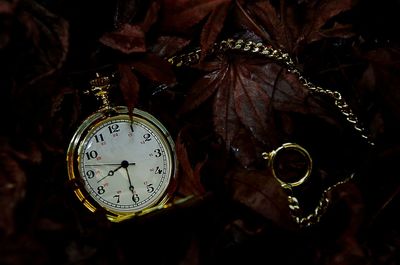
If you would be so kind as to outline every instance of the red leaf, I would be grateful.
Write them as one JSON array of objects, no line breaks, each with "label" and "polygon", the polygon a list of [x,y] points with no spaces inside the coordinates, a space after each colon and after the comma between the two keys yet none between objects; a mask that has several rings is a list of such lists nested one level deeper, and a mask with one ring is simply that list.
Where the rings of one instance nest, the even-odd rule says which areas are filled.
[{"label": "red leaf", "polygon": [[9,15],[14,13],[15,8],[18,1],[19,0],[13,0],[15,1],[7,2],[3,2],[5,1],[0,2],[0,14],[3,15],[5,14]]},{"label": "red leaf", "polygon": [[139,88],[140,86],[137,78],[133,72],[132,71],[130,66],[126,64],[118,64],[118,68],[121,77],[119,85],[124,97],[124,99],[127,105],[129,110],[132,110],[136,105],[138,101],[139,93]]},{"label": "red leaf", "polygon": [[[262,86],[261,80],[254,78],[253,75],[257,76],[260,72],[260,69],[251,69],[253,68],[251,64],[247,64],[246,60],[239,60],[231,68],[231,76],[233,80],[232,88],[234,93],[235,107],[237,113],[243,125],[245,125],[258,140],[265,143],[269,138],[268,131],[275,131],[273,127],[274,125],[268,111],[271,96],[267,92]],[[270,72],[268,76],[275,75],[277,73]],[[253,72],[253,70],[257,70],[257,72]]]},{"label": "red leaf", "polygon": [[167,84],[171,84],[175,82],[175,78],[174,73],[172,70],[172,66],[166,61],[162,59],[158,56],[153,54],[147,53],[144,57],[139,60],[133,61],[130,65],[132,69],[142,74],[150,80],[158,82]]},{"label": "red leaf", "polygon": [[[124,25],[129,24],[134,17],[137,13],[138,9],[138,5],[136,0],[118,0],[115,15],[115,22],[117,29]],[[153,1],[150,5],[147,11],[146,15],[142,23],[137,24],[143,32],[147,32],[153,24],[157,21],[158,17],[158,13],[160,8],[160,5],[158,1]]]},{"label": "red leaf", "polygon": [[333,19],[340,13],[350,10],[353,7],[352,0],[339,0],[333,1],[325,0],[321,1],[313,0],[299,3],[285,1],[281,1],[279,8],[275,8],[270,1],[258,1],[247,6],[249,14],[253,15],[255,21],[259,21],[261,27],[265,29],[271,36],[274,41],[286,50],[292,52],[297,51],[305,45],[318,40],[332,36],[346,38],[352,35],[349,27],[339,26],[335,23],[333,28],[325,28],[327,22]]},{"label": "red leaf", "polygon": [[[294,75],[285,73],[285,69],[268,59],[238,55],[227,58],[220,56],[221,61],[214,62],[214,66],[220,66],[197,81],[191,89],[183,106],[183,111],[188,111],[197,107],[211,96],[215,95],[213,106],[213,118],[215,132],[220,135],[225,142],[227,149],[231,150],[233,141],[235,140],[234,150],[247,150],[251,152],[246,146],[249,142],[256,141],[267,147],[272,147],[281,141],[275,122],[277,111],[314,114],[330,120],[325,110],[313,98],[309,97],[309,93],[301,84]],[[253,139],[242,140],[237,138],[244,133],[238,134],[243,127]],[[242,157],[239,152],[237,156],[241,161],[243,165],[248,165],[250,161],[254,160],[254,156],[249,158]]]},{"label": "red leaf", "polygon": [[354,32],[352,32],[352,25],[336,23],[335,22],[332,28],[325,29],[318,31],[309,33],[308,40],[310,43],[325,38],[332,38],[336,37],[341,38],[349,38],[354,36]]},{"label": "red leaf", "polygon": [[245,168],[249,168],[254,165],[260,157],[260,154],[266,150],[262,150],[262,146],[263,146],[260,142],[256,141],[249,131],[243,127],[239,129],[239,130],[233,139],[231,146],[231,150],[236,158],[241,164]]},{"label": "red leaf", "polygon": [[159,2],[156,1],[152,3],[146,14],[146,16],[144,20],[140,25],[143,31],[146,32],[148,31],[153,24],[157,21],[159,9],[160,9],[160,5]]},{"label": "red leaf", "polygon": [[311,1],[308,5],[309,9],[307,9],[307,13],[306,17],[310,23],[306,24],[306,31],[311,32],[320,30],[326,23],[330,19],[343,12],[351,9],[353,5],[353,0],[325,0],[321,1]]},{"label": "red leaf", "polygon": [[166,30],[170,30],[174,31],[183,32],[195,25],[201,21],[209,14],[220,5],[226,3],[230,2],[232,0],[206,0],[208,1],[200,0],[190,0],[176,1],[164,0],[165,11],[164,13],[163,26]]},{"label": "red leaf", "polygon": [[[400,122],[400,95],[398,92],[398,85],[400,81],[400,49],[396,47],[392,48],[382,48],[370,51],[362,55],[364,59],[368,60],[369,66],[365,71],[362,77],[359,81],[359,89],[361,89],[360,93],[364,94],[367,93],[375,95],[378,95],[383,101],[386,109],[391,113],[391,117],[394,118],[393,124]],[[383,128],[382,124],[379,123],[374,125],[373,131],[377,132],[381,132]]]},{"label": "red leaf", "polygon": [[232,195],[232,199],[242,204],[258,213],[267,219],[272,221],[277,225],[283,227],[290,228],[294,227],[294,223],[289,213],[288,201],[287,196],[277,181],[272,177],[270,173],[265,171],[247,170],[237,168],[230,170],[230,174],[226,175],[226,181],[231,189]]},{"label": "red leaf", "polygon": [[185,196],[193,195],[197,196],[205,193],[205,190],[201,182],[201,178],[200,173],[201,169],[206,161],[205,160],[196,164],[193,170],[192,166],[184,143],[182,141],[181,134],[178,134],[178,137],[176,141],[176,152],[179,163],[181,170],[180,172],[178,192]]},{"label": "red leaf", "polygon": [[100,42],[105,45],[122,52],[128,54],[136,52],[145,52],[146,50],[145,40],[145,36],[143,31],[140,26],[134,25],[124,24],[119,31],[106,33],[100,38]]},{"label": "red leaf", "polygon": [[31,71],[28,73],[28,77],[31,83],[35,82],[39,79],[49,75],[53,73],[61,67],[65,61],[69,46],[69,25],[67,21],[60,17],[55,15],[35,1],[24,1],[21,8],[17,14],[18,20],[25,27],[26,37],[33,42],[33,54],[28,58],[24,58],[24,64],[28,63],[32,65]]},{"label": "red leaf", "polygon": [[257,2],[248,6],[250,14],[253,14],[254,19],[256,19],[260,25],[259,26],[263,27],[271,36],[275,41],[281,45],[285,46],[285,39],[281,36],[284,36],[285,28],[280,19],[277,13],[275,8],[273,7],[269,1],[263,1],[261,2]]},{"label": "red leaf", "polygon": [[236,0],[235,2],[236,4],[235,12],[236,22],[243,27],[243,26],[250,30],[250,31],[255,33],[258,36],[262,38],[269,43],[272,43],[271,37],[269,33],[255,21],[253,17],[248,14],[242,4]]},{"label": "red leaf", "polygon": [[160,36],[157,40],[153,47],[150,49],[161,58],[168,58],[172,56],[185,47],[189,44],[190,40],[183,38],[172,36]]},{"label": "red leaf", "polygon": [[137,6],[138,8],[137,0],[117,0],[116,8],[115,13],[114,20],[117,28],[119,28],[121,25],[129,23],[137,13],[138,9]]},{"label": "red leaf", "polygon": [[185,102],[181,108],[180,113],[185,113],[192,110],[196,108],[214,94],[215,92],[221,85],[220,83],[222,82],[224,74],[221,74],[221,69],[218,68],[217,70],[212,72],[205,75],[196,82],[192,87],[185,101]]},{"label": "red leaf", "polygon": [[[332,261],[328,264],[336,265],[343,264],[355,264],[349,261],[357,261],[365,262],[369,257],[366,252],[359,239],[360,229],[363,225],[365,212],[365,206],[360,191],[355,184],[348,183],[347,184],[339,186],[331,191],[331,197],[332,197],[345,203],[347,207],[346,215],[340,212],[335,213],[335,217],[342,216],[347,216],[346,226],[341,229],[334,246],[332,249],[334,249],[327,258]],[[331,200],[331,203],[335,203],[335,200]]]},{"label": "red leaf", "polygon": [[[321,39],[325,35],[317,33],[327,30],[322,30],[323,26],[332,18],[343,12],[350,10],[353,6],[353,0],[337,0],[333,1],[329,0],[320,1],[310,2],[310,3],[306,10],[307,10],[306,18],[309,22],[304,25],[304,33],[307,43]],[[345,37],[350,33],[347,31],[343,31],[345,29],[349,29],[348,27],[344,28],[342,27],[342,35],[339,37]],[[320,38],[316,38],[319,34]]]},{"label": "red leaf", "polygon": [[2,209],[2,213],[0,216],[0,228],[1,234],[6,235],[11,235],[14,231],[14,226],[16,223],[14,219],[15,211],[19,202],[23,199],[25,195],[26,183],[26,175],[25,173],[17,161],[13,159],[13,155],[3,143],[0,152],[0,208]]},{"label": "red leaf", "polygon": [[240,121],[236,113],[233,92],[231,88],[234,86],[234,79],[232,71],[229,71],[229,67],[227,64],[219,73],[219,77],[221,81],[216,83],[219,86],[215,87],[218,89],[214,99],[213,109],[214,119],[213,119],[215,131],[222,137],[225,142],[227,149],[229,150],[231,146],[232,141],[236,135],[241,125]]},{"label": "red leaf", "polygon": [[203,28],[201,34],[201,42],[200,40],[202,51],[202,56],[203,58],[213,45],[222,29],[229,9],[230,3],[223,3],[217,7],[213,10],[208,18],[206,23]]}]

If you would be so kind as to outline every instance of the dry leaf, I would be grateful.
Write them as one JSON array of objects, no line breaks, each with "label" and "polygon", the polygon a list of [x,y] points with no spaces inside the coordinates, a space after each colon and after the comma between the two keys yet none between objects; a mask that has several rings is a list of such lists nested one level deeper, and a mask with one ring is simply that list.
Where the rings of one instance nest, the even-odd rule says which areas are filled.
[{"label": "dry leaf", "polygon": [[181,134],[179,134],[176,143],[176,152],[180,168],[179,175],[180,173],[179,180],[178,192],[184,196],[188,196],[193,195],[198,196],[204,194],[205,190],[201,182],[201,176],[200,172],[206,160],[197,163],[194,168],[193,168],[187,151],[185,145],[182,141]]},{"label": "dry leaf", "polygon": [[106,33],[100,38],[100,42],[105,45],[122,52],[127,54],[139,52],[146,52],[145,36],[143,31],[141,27],[136,25],[125,24],[120,27],[122,28],[114,32],[110,32]]}]

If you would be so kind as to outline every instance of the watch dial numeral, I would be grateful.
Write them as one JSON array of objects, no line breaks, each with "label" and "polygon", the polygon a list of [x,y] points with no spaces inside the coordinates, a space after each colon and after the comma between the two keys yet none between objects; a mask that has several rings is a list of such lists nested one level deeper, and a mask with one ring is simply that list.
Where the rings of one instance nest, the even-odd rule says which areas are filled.
[{"label": "watch dial numeral", "polygon": [[117,199],[117,201],[115,202],[120,203],[120,194],[117,194],[112,197]]},{"label": "watch dial numeral", "polygon": [[102,134],[101,133],[97,135],[95,135],[95,139],[96,143],[103,142],[104,142],[104,138]]},{"label": "watch dial numeral", "polygon": [[118,124],[113,124],[109,126],[108,125],[109,133],[111,134],[116,133],[120,131],[119,126]]},{"label": "watch dial numeral", "polygon": [[160,157],[161,155],[161,150],[160,149],[156,149],[154,150],[155,156],[156,157]]},{"label": "watch dial numeral", "polygon": [[86,175],[88,179],[91,179],[95,177],[95,172],[92,170],[87,170],[85,175]]},{"label": "watch dial numeral", "polygon": [[99,186],[98,188],[97,186],[97,191],[99,195],[100,193],[100,195],[105,193],[105,190],[104,186]]},{"label": "watch dial numeral", "polygon": [[87,160],[96,159],[98,156],[98,154],[96,150],[91,150],[93,151],[89,151],[85,153],[86,155]]},{"label": "watch dial numeral", "polygon": [[134,130],[133,124],[130,124],[129,127],[130,129],[128,133],[128,136],[131,137],[133,136]]},{"label": "watch dial numeral", "polygon": [[154,190],[153,184],[147,184],[146,187],[148,193],[153,193],[155,189]]},{"label": "watch dial numeral", "polygon": [[154,172],[156,173],[154,174],[161,174],[162,173],[162,169],[160,168],[158,167],[160,166],[157,166]]},{"label": "watch dial numeral", "polygon": [[140,201],[139,195],[135,193],[136,194],[133,194],[132,198],[133,202],[135,202],[136,203]]},{"label": "watch dial numeral", "polygon": [[143,135],[144,140],[139,143],[144,144],[147,142],[152,140],[151,137],[152,136],[148,133],[147,133]]}]

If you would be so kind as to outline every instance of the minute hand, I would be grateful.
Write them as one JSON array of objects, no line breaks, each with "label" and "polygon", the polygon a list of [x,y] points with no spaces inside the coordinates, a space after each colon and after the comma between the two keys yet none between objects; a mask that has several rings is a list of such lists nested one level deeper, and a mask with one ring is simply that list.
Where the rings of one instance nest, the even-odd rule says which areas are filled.
[{"label": "minute hand", "polygon": [[[121,166],[121,163],[100,163],[96,164],[88,164],[90,165],[87,164],[86,166],[100,166],[105,165],[109,166],[107,165],[114,166]],[[133,161],[132,163],[128,163],[127,165],[135,165],[135,164]]]}]

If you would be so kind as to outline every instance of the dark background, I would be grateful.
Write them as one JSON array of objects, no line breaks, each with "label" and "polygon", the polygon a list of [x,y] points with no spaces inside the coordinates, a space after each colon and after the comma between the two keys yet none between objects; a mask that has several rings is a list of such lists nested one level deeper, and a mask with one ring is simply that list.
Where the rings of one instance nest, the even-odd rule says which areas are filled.
[{"label": "dark background", "polygon": [[[0,264],[308,264],[400,264],[399,195],[398,165],[400,161],[399,127],[400,117],[400,96],[399,1],[316,1],[230,1],[170,0],[150,1],[0,0],[0,109],[1,113],[0,158]],[[118,77],[113,85],[112,99],[117,103],[146,110],[160,119],[176,140],[180,183],[176,194],[195,197],[185,203],[119,224],[111,224],[100,214],[90,214],[76,199],[68,183],[65,156],[72,134],[86,116],[97,109],[97,101],[83,93],[96,71],[104,73],[116,72]],[[295,140],[311,152],[314,163],[312,180],[295,193],[308,213],[317,205],[323,190],[354,173],[354,179],[329,192],[330,206],[319,222],[309,228],[300,229],[289,216],[286,194],[271,175],[259,154]],[[376,145],[372,147],[362,140],[329,98],[312,94],[278,61],[242,51],[211,52],[213,43],[232,37],[264,43],[288,52],[297,67],[314,83],[342,94]],[[165,58],[191,51],[197,47],[202,47],[201,63],[178,67],[168,64]]]}]

